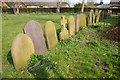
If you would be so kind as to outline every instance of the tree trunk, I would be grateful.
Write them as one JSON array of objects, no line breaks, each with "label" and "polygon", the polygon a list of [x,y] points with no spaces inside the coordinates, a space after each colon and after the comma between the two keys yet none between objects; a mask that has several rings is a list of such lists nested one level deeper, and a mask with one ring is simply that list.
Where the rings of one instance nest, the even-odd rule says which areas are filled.
[{"label": "tree trunk", "polygon": [[16,8],[13,8],[13,11],[15,15],[17,15],[17,11]]},{"label": "tree trunk", "polygon": [[15,5],[16,10],[16,14],[19,14],[19,2],[16,2]]},{"label": "tree trunk", "polygon": [[6,2],[6,3],[9,7],[13,9],[14,14],[19,14],[19,8],[20,2]]},{"label": "tree trunk", "polygon": [[19,14],[19,7],[17,7],[17,14]]},{"label": "tree trunk", "polygon": [[85,0],[83,0],[82,5],[81,11],[83,14],[84,10]]},{"label": "tree trunk", "polygon": [[60,2],[61,1],[57,0],[57,13],[60,13]]}]

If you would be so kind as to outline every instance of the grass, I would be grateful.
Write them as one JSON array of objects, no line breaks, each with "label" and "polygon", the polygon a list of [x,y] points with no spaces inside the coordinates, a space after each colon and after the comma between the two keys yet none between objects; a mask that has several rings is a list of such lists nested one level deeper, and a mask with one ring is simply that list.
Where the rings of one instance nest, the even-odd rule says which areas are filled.
[{"label": "grass", "polygon": [[[3,15],[2,18],[2,66],[3,70],[2,75],[3,78],[120,78],[120,69],[119,67],[120,63],[119,58],[120,54],[118,52],[118,47],[119,43],[110,41],[103,38],[103,29],[104,31],[107,27],[108,26],[104,26],[96,28],[88,26],[85,29],[81,28],[79,32],[75,35],[68,39],[58,43],[56,47],[48,50],[48,51],[43,53],[43,55],[33,55],[29,63],[31,63],[28,65],[32,65],[40,61],[39,65],[29,70],[20,71],[16,71],[13,66],[10,54],[10,49],[14,38],[18,33],[22,32],[22,30],[26,22],[30,20],[34,20],[38,21],[41,25],[43,27],[46,21],[50,20],[54,22],[56,26],[57,32],[58,34],[59,32],[60,24],[59,26],[61,16],[64,15],[68,18],[71,15],[75,16],[77,14],[70,14],[64,13],[66,14],[30,14],[10,15]],[[106,22],[111,24],[112,25],[117,24],[118,16],[111,16],[101,22]]]}]

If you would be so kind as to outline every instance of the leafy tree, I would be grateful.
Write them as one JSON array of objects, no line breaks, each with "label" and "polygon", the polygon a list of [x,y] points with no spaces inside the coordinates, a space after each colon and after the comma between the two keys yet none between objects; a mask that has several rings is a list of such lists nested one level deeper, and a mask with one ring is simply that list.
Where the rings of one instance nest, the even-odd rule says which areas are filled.
[{"label": "leafy tree", "polygon": [[[74,5],[74,8],[82,8],[82,3],[78,3]],[[87,7],[86,4],[85,7]]]},{"label": "leafy tree", "polygon": [[14,14],[19,14],[19,12],[20,4],[22,3],[18,2],[5,2],[9,7],[13,9]]},{"label": "leafy tree", "polygon": [[82,7],[82,3],[78,3],[74,5],[74,8],[81,8]]}]

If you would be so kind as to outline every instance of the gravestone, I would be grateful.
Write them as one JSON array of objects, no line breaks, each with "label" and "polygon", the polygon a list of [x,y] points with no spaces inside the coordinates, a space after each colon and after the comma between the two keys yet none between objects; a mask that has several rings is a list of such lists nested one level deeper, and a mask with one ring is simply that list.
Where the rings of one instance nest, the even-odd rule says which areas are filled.
[{"label": "gravestone", "polygon": [[94,12],[91,8],[89,15],[89,24],[92,25],[93,21],[93,14]]},{"label": "gravestone", "polygon": [[44,37],[43,34],[42,28],[41,27],[38,22],[32,20],[30,21],[25,25],[24,29],[24,33],[28,35],[32,40],[34,45],[36,55],[37,54],[41,52],[43,52],[47,50]]},{"label": "gravestone", "polygon": [[60,41],[65,39],[69,37],[69,33],[66,27],[67,21],[65,18],[65,16],[62,16],[61,19],[61,31],[59,35]]},{"label": "gravestone", "polygon": [[60,23],[61,27],[61,28],[65,28],[67,23],[67,19],[66,21],[65,16],[62,16],[61,19]]},{"label": "gravestone", "polygon": [[99,12],[96,18],[96,23],[100,21],[100,16],[102,11],[100,9]]},{"label": "gravestone", "polygon": [[73,16],[70,16],[68,19],[68,23],[69,35],[71,36],[75,34],[75,20]]},{"label": "gravestone", "polygon": [[103,18],[103,10],[101,10],[100,19],[101,21]]},{"label": "gravestone", "polygon": [[55,47],[58,42],[56,31],[56,29],[54,23],[51,21],[47,21],[45,24],[44,31],[45,29],[45,35],[47,43],[48,48],[52,48]]},{"label": "gravestone", "polygon": [[95,12],[96,17],[99,13],[99,10],[97,8],[95,11]]},{"label": "gravestone", "polygon": [[59,36],[60,37],[60,41],[65,39],[69,37],[69,33],[67,29],[68,28],[63,28],[63,30],[62,28]]},{"label": "gravestone", "polygon": [[75,32],[78,32],[79,31],[80,23],[79,25],[80,19],[80,15],[78,14],[77,13],[76,20]]},{"label": "gravestone", "polygon": [[89,25],[90,25],[89,20],[90,22],[89,18],[89,15],[86,15],[86,24]]},{"label": "gravestone", "polygon": [[95,14],[93,14],[93,25],[95,22]]},{"label": "gravestone", "polygon": [[80,13],[80,27],[85,27],[86,25],[86,15],[84,13]]},{"label": "gravestone", "polygon": [[12,45],[11,52],[12,57],[14,65],[17,70],[21,69],[26,66],[27,62],[30,58],[30,57],[34,52],[34,46],[32,41],[28,35],[26,34],[20,33],[22,34],[18,34],[15,38]]}]

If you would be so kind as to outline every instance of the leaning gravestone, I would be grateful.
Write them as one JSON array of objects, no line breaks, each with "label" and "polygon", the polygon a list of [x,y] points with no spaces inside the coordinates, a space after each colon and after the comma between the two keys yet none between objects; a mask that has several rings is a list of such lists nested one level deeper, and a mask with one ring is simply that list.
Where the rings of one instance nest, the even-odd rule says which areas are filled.
[{"label": "leaning gravestone", "polygon": [[68,19],[68,23],[69,35],[71,36],[75,34],[75,20],[73,16],[70,16]]},{"label": "leaning gravestone", "polygon": [[86,15],[83,13],[81,13],[80,16],[80,28],[81,26],[84,27],[86,26]]},{"label": "leaning gravestone", "polygon": [[61,31],[59,35],[60,39],[60,41],[65,39],[69,37],[69,33],[66,27],[67,21],[65,18],[65,16],[62,16],[61,19],[60,23],[61,21]]},{"label": "leaning gravestone", "polygon": [[102,11],[100,9],[99,12],[96,18],[96,23],[100,21],[100,16]]},{"label": "leaning gravestone", "polygon": [[96,17],[99,13],[99,10],[97,8],[95,11],[95,12]]},{"label": "leaning gravestone", "polygon": [[12,57],[14,65],[17,70],[21,69],[26,66],[27,62],[30,58],[30,57],[34,52],[34,46],[32,41],[28,35],[26,34],[20,33],[22,34],[18,34],[14,40],[12,45],[11,52]]},{"label": "leaning gravestone", "polygon": [[47,21],[45,24],[44,31],[45,29],[45,35],[47,43],[48,48],[52,48],[55,47],[58,41],[57,37],[56,30],[54,23],[51,21]]},{"label": "leaning gravestone", "polygon": [[93,25],[95,22],[95,14],[93,14]]},{"label": "leaning gravestone", "polygon": [[80,15],[78,14],[77,13],[76,20],[75,32],[78,32],[79,31],[80,23],[79,25],[80,19]]},{"label": "leaning gravestone", "polygon": [[44,37],[43,34],[43,32],[41,26],[39,26],[39,23],[35,21],[32,20],[30,21],[25,25],[24,29],[24,33],[28,35],[32,40],[34,45],[35,50],[35,54],[36,52],[37,54],[41,52],[43,52],[47,50]]},{"label": "leaning gravestone", "polygon": [[89,15],[86,15],[86,24],[89,25],[90,25],[89,20],[90,22],[89,18]]},{"label": "leaning gravestone", "polygon": [[94,12],[91,8],[89,15],[89,24],[92,25],[93,21],[93,14]]}]

